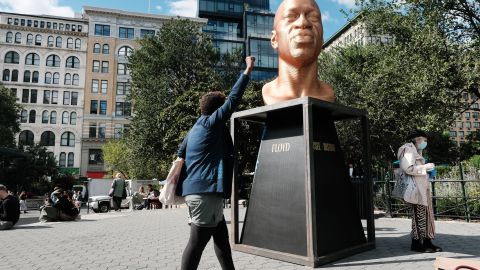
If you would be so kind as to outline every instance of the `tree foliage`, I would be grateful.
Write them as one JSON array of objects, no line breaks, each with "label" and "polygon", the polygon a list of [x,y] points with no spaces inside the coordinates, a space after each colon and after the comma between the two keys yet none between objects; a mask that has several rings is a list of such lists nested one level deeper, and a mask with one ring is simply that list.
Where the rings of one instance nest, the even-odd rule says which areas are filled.
[{"label": "tree foliage", "polygon": [[[358,19],[364,23],[369,34],[378,35],[387,34],[395,38],[393,42],[386,44],[369,44],[362,46],[351,46],[337,49],[330,53],[323,53],[319,59],[319,76],[333,85],[339,103],[367,110],[369,115],[371,140],[375,142],[372,148],[373,159],[378,162],[395,160],[398,147],[402,144],[407,133],[415,128],[420,128],[431,132],[442,133],[449,127],[454,118],[454,113],[460,109],[459,96],[468,89],[472,82],[472,77],[479,77],[465,68],[465,63],[472,59],[464,55],[465,51],[457,44],[450,42],[441,28],[433,21],[427,20],[424,15],[418,8],[405,4],[400,7],[382,2],[377,2],[364,7]],[[342,138],[347,138],[345,142],[347,148],[356,149],[359,144],[358,132],[348,123],[339,129]]]},{"label": "tree foliage", "polygon": [[13,147],[15,144],[15,135],[19,130],[19,122],[18,117],[20,110],[20,106],[16,103],[16,99],[7,88],[0,84],[0,147]]},{"label": "tree foliage", "polygon": [[[135,177],[165,177],[179,145],[199,115],[198,105],[200,97],[205,93],[211,91],[223,91],[232,86],[231,82],[236,80],[240,66],[238,59],[239,53],[235,52],[222,58],[214,48],[210,36],[200,31],[200,26],[192,21],[175,19],[165,23],[156,36],[147,38],[140,41],[141,47],[135,51],[129,59],[132,79],[132,91],[129,97],[134,103],[134,114],[131,119],[130,129],[126,136],[126,143],[131,150],[129,154],[130,166],[130,173]],[[215,67],[222,64],[222,70]]]},{"label": "tree foliage", "polygon": [[128,166],[130,165],[129,161],[130,153],[129,154],[130,149],[124,139],[120,139],[116,140],[111,140],[106,143],[102,148],[103,158],[107,165],[108,170],[114,171],[118,171],[122,173],[127,176],[129,176],[130,167]]}]

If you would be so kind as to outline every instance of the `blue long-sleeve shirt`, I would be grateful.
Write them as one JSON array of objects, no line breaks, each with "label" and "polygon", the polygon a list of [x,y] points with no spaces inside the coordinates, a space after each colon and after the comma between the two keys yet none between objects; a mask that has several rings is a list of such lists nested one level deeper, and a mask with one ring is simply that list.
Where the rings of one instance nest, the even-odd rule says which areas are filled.
[{"label": "blue long-sleeve shirt", "polygon": [[230,197],[233,168],[233,143],[230,135],[226,127],[226,123],[239,104],[249,81],[249,76],[242,74],[233,87],[224,104],[210,115],[201,115],[196,122],[179,148],[178,156],[185,159],[186,177],[181,186],[181,195],[184,196],[191,194],[212,193],[222,193],[225,198]]}]

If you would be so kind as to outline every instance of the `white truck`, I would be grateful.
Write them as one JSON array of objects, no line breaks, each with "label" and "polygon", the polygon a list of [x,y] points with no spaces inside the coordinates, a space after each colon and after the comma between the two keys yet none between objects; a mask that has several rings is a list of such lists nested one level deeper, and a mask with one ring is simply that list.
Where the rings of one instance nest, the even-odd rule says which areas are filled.
[{"label": "white truck", "polygon": [[[103,213],[108,212],[113,206],[113,202],[108,194],[112,183],[113,179],[90,179],[87,183],[86,194],[88,194],[88,207],[92,209],[94,212],[99,213],[97,212]],[[140,186],[144,186],[144,189],[147,190],[147,184],[158,185],[159,181],[155,179],[151,180],[141,180],[133,179],[131,180],[126,180],[127,186],[127,198],[122,200],[121,207],[124,208],[130,208],[133,196],[135,192],[139,190]],[[82,192],[83,195],[83,189]]]}]

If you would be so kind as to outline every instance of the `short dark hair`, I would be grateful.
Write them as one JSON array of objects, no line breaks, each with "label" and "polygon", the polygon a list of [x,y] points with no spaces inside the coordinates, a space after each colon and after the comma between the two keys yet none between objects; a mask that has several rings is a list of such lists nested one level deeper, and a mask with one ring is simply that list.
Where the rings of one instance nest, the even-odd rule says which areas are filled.
[{"label": "short dark hair", "polygon": [[7,191],[7,189],[5,185],[0,184],[0,190]]},{"label": "short dark hair", "polygon": [[214,92],[210,92],[202,96],[201,100],[200,101],[200,106],[201,114],[204,115],[210,115],[216,110],[220,107],[222,106],[225,101],[225,96],[222,92],[216,91]]}]

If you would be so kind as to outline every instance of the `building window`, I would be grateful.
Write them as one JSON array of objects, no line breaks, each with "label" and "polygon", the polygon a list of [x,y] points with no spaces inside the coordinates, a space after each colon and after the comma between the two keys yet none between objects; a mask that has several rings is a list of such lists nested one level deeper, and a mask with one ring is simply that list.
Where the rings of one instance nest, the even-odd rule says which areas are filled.
[{"label": "building window", "polygon": [[41,136],[40,145],[45,146],[55,146],[55,134],[51,131],[44,131]]},{"label": "building window", "polygon": [[478,119],[479,117],[479,112],[473,112],[472,115],[473,118]]},{"label": "building window", "polygon": [[5,81],[10,81],[10,71],[9,69],[5,69],[4,71],[3,69],[2,80]]},{"label": "building window", "polygon": [[121,56],[130,56],[132,52],[133,51],[131,47],[125,46],[121,47],[118,51],[118,55]]},{"label": "building window", "polygon": [[102,53],[105,54],[109,54],[109,45],[108,44],[104,44],[102,47]]},{"label": "building window", "polygon": [[94,165],[103,165],[104,161],[103,162],[103,157],[102,150],[100,149],[89,149],[89,164]]},{"label": "building window", "polygon": [[52,92],[52,97],[51,104],[58,104],[58,91],[54,90]]},{"label": "building window", "polygon": [[61,136],[61,146],[74,146],[75,144],[75,137],[73,133],[71,132],[64,132]]},{"label": "building window", "polygon": [[64,84],[67,85],[71,85],[71,75],[70,73],[66,73],[65,75]]},{"label": "building window", "polygon": [[14,69],[13,71],[12,69],[11,81],[13,82],[17,82],[18,80],[18,72],[19,74],[18,70]]},{"label": "building window", "polygon": [[32,89],[31,91],[30,89],[30,103],[34,104],[37,103],[37,90]]},{"label": "building window", "polygon": [[15,42],[16,44],[20,44],[21,42],[22,37],[21,33],[17,32],[15,35]]},{"label": "building window", "polygon": [[91,100],[90,109],[90,114],[98,114],[98,101],[96,100]]},{"label": "building window", "polygon": [[31,76],[31,72],[27,70],[28,71],[24,71],[23,82],[30,82]]},{"label": "building window", "polygon": [[93,53],[100,53],[100,49],[101,45],[99,43],[95,43],[93,49]]},{"label": "building window", "polygon": [[59,162],[59,167],[65,167],[66,165],[66,153],[62,152],[60,153]]},{"label": "building window", "polygon": [[155,30],[143,29],[141,29],[140,32],[140,37],[143,38],[148,36],[152,37],[150,36],[155,36]]},{"label": "building window", "polygon": [[56,45],[54,45],[58,48],[61,48],[62,46],[62,39],[59,35],[56,39]]},{"label": "building window", "polygon": [[38,54],[34,53],[30,53],[26,56],[25,63],[27,65],[34,65],[39,66],[40,64],[40,58]]},{"label": "building window", "polygon": [[27,39],[26,44],[29,45],[33,45],[33,36],[32,34],[28,34],[27,37]]},{"label": "building window", "polygon": [[464,131],[459,131],[458,134],[460,138],[463,138],[464,136]]},{"label": "building window", "polygon": [[471,128],[471,122],[466,122],[466,124],[465,122],[466,126],[465,124],[466,128]]},{"label": "building window", "polygon": [[472,109],[478,109],[479,108],[479,104],[477,103],[473,103],[471,106]]},{"label": "building window", "polygon": [[75,49],[81,49],[81,39],[78,39],[78,37],[75,41]]},{"label": "building window", "polygon": [[4,63],[15,64],[19,64],[19,60],[20,58],[18,53],[13,51],[8,51],[10,52],[7,52],[4,59]]},{"label": "building window", "polygon": [[70,115],[70,124],[72,125],[76,125],[77,116],[76,112],[72,112]]},{"label": "building window", "polygon": [[109,71],[109,62],[107,61],[102,61],[102,73],[108,73]]},{"label": "building window", "polygon": [[13,33],[11,32],[7,32],[6,37],[6,43],[12,43],[13,41]]},{"label": "building window", "polygon": [[42,112],[42,123],[44,124],[48,124],[49,120],[49,112],[45,110],[45,111]]},{"label": "building window", "polygon": [[52,80],[52,73],[48,72],[45,74],[45,78],[44,83],[47,84],[51,84]]},{"label": "building window", "polygon": [[54,45],[54,38],[53,36],[49,36],[47,39],[47,46],[49,47],[53,47]]},{"label": "building window", "polygon": [[58,29],[58,23],[54,22],[53,25],[53,29],[56,29],[54,30]]},{"label": "building window", "polygon": [[89,138],[96,138],[96,123],[90,123],[89,128]]},{"label": "building window", "polygon": [[78,101],[78,92],[71,92],[71,105],[77,105]]},{"label": "building window", "polygon": [[79,76],[78,74],[74,74],[73,77],[73,79],[72,84],[76,86],[80,85],[79,84]]},{"label": "building window", "polygon": [[473,125],[474,128],[480,128],[480,122],[474,122]]},{"label": "building window", "polygon": [[59,84],[59,82],[60,76],[58,72],[54,72],[56,73],[53,73],[53,79],[52,83],[55,84]]},{"label": "building window", "polygon": [[100,107],[99,114],[102,115],[106,115],[107,107],[107,101],[103,100],[101,100],[100,103]]},{"label": "building window", "polygon": [[68,38],[67,41],[67,48],[73,49],[74,43],[73,44],[73,39],[72,38]]},{"label": "building window", "polygon": [[71,152],[68,154],[67,167],[74,167],[74,154],[75,153]]},{"label": "building window", "polygon": [[129,72],[127,68],[127,64],[121,63],[118,64],[117,73],[119,75],[129,75]]},{"label": "building window", "polygon": [[134,39],[134,28],[119,27],[119,38],[126,39]]},{"label": "building window", "polygon": [[128,82],[117,82],[117,89],[116,91],[117,95],[126,95],[130,93],[130,83]]},{"label": "building window", "polygon": [[35,110],[31,110],[29,113],[29,123],[35,123],[36,117],[36,112]]},{"label": "building window", "polygon": [[63,105],[70,105],[70,92],[68,91],[64,91]]},{"label": "building window", "polygon": [[110,27],[109,25],[95,24],[95,35],[106,36],[110,36]]},{"label": "building window", "polygon": [[470,118],[470,112],[465,112],[464,116],[465,114],[465,118]]},{"label": "building window", "polygon": [[60,57],[56,55],[51,55],[47,57],[47,60],[46,65],[50,67],[60,67]]},{"label": "building window", "polygon": [[80,62],[78,58],[74,56],[71,56],[67,58],[66,65],[67,68],[76,68],[76,69],[80,68]]},{"label": "building window", "polygon": [[62,115],[62,124],[68,124],[69,122],[69,113],[67,112],[63,112]]},{"label": "building window", "polygon": [[92,82],[92,93],[98,93],[99,87],[99,80],[95,79],[93,79]]},{"label": "building window", "polygon": [[38,71],[34,71],[32,74],[32,83],[38,83],[39,81],[39,73]]},{"label": "building window", "polygon": [[100,61],[96,60],[93,61],[93,66],[92,71],[95,72],[99,72],[100,70]]},{"label": "building window", "polygon": [[108,81],[106,80],[102,80],[101,83],[101,92],[102,94],[106,94],[107,93],[108,85]]},{"label": "building window", "polygon": [[127,102],[116,102],[116,110],[115,115],[118,116],[130,116],[131,114],[131,104]]},{"label": "building window", "polygon": [[56,124],[56,121],[57,115],[56,111],[52,111],[50,114],[50,124]]},{"label": "building window", "polygon": [[99,124],[98,133],[98,138],[104,139],[106,136],[106,124]]},{"label": "building window", "polygon": [[42,44],[42,39],[41,35],[37,34],[35,37],[35,44],[36,46],[40,46],[42,45],[41,42]]},{"label": "building window", "polygon": [[34,143],[34,135],[32,131],[28,130],[25,130],[21,132],[19,136],[19,144],[22,145],[33,145]]},{"label": "building window", "polygon": [[29,89],[23,89],[22,94],[22,103],[28,103],[29,97]]},{"label": "building window", "polygon": [[27,110],[22,110],[21,113],[20,122],[23,123],[27,123],[28,115],[28,114]]},{"label": "building window", "polygon": [[44,90],[43,100],[43,104],[50,104],[50,90]]}]

